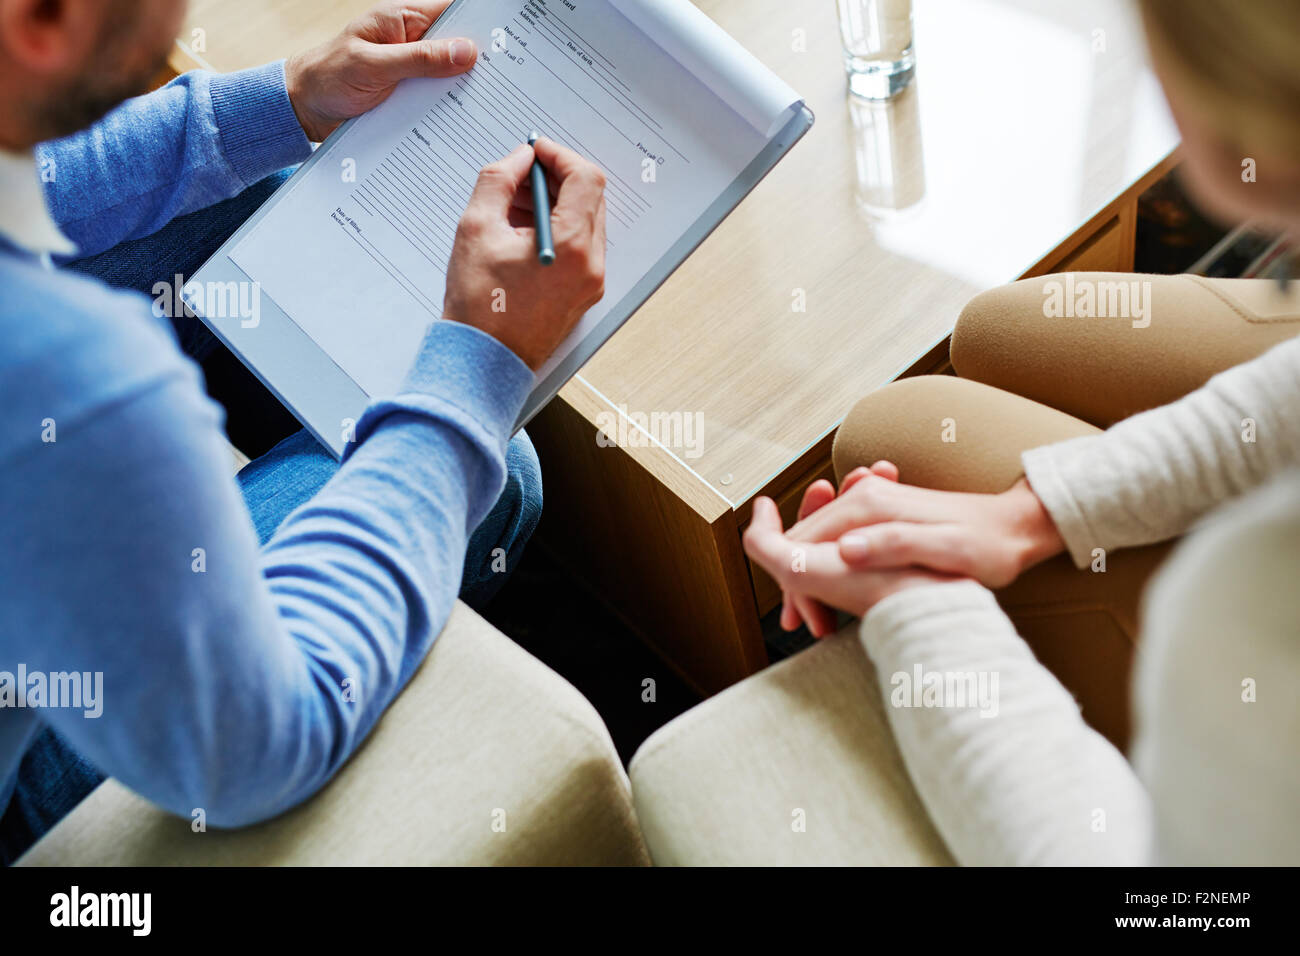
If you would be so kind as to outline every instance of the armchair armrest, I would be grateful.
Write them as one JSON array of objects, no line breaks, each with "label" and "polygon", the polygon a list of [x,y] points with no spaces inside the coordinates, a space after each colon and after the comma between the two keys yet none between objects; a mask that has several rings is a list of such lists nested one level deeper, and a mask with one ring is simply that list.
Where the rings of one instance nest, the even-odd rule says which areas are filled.
[{"label": "armchair armrest", "polygon": [[648,862],[633,810],[628,780],[607,731],[593,707],[574,688],[463,605],[459,605],[418,673],[344,769],[310,801],[271,821],[244,829],[194,832],[191,821],[179,819],[155,807],[114,780],[109,779],[20,859],[18,865],[260,865],[595,864],[634,865]]},{"label": "armchair armrest", "polygon": [[858,639],[856,621],[836,635],[719,693],[656,731],[635,754],[630,767],[636,806],[648,846],[656,865],[726,866],[815,865],[880,866],[952,864],[952,859],[913,786],[893,738],[873,668]]}]

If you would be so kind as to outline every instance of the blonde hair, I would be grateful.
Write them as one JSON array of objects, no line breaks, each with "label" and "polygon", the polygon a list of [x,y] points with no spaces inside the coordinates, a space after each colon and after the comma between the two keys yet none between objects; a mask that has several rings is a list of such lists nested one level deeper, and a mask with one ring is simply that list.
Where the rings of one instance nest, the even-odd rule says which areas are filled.
[{"label": "blonde hair", "polygon": [[1300,13],[1294,0],[1139,0],[1153,56],[1166,82],[1184,94],[1179,99],[1215,128],[1226,140],[1243,148],[1300,156]]}]

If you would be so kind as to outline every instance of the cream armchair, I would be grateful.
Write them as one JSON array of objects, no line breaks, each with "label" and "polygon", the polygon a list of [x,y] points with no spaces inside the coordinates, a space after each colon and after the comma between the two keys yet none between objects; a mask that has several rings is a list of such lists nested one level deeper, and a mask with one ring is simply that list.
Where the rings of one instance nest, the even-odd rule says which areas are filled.
[{"label": "cream armchair", "polygon": [[630,768],[637,814],[655,865],[945,865],[953,862],[912,784],[890,730],[872,665],[856,636],[857,622],[838,634],[723,691],[659,729],[637,751]]},{"label": "cream armchair", "polygon": [[639,865],[648,862],[633,812],[628,780],[606,729],[591,705],[572,686],[460,604],[424,664],[344,770],[309,802],[270,822],[240,830],[194,832],[191,822],[164,813],[113,780],[108,780],[21,859],[18,865],[403,865],[448,864]]}]

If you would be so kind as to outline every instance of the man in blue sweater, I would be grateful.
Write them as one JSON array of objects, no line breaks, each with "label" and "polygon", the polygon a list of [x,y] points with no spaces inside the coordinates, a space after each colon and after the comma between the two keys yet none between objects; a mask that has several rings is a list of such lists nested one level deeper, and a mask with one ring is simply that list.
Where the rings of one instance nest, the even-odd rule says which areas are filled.
[{"label": "man in blue sweater", "polygon": [[[368,408],[341,468],[301,432],[231,479],[220,408],[205,396],[193,355],[218,347],[196,324],[157,318],[143,289],[194,270],[310,149],[344,120],[375,106],[405,77],[452,75],[472,68],[477,53],[471,41],[420,41],[448,0],[387,3],[352,23],[337,40],[286,62],[231,75],[188,74],[152,94],[120,103],[157,72],[182,20],[179,0],[0,0],[0,528],[0,829],[0,856],[11,862],[108,773],[173,813],[231,827],[272,817],[310,796],[349,758],[428,652],[464,583],[467,598],[486,597],[533,528],[540,505],[535,459],[524,437],[510,442],[510,431],[542,363],[604,290],[604,180],[598,168],[549,140],[522,147],[483,171],[461,223],[450,266],[443,320],[432,325],[401,389]],[[553,218],[559,260],[543,271],[516,201],[536,155],[559,183]],[[510,311],[493,311],[494,290],[505,288]]]}]

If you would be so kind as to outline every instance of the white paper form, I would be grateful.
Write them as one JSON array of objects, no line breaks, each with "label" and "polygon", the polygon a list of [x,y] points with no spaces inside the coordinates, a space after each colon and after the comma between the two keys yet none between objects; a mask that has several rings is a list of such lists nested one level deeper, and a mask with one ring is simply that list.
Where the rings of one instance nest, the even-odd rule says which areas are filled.
[{"label": "white paper form", "polygon": [[543,381],[764,148],[770,128],[799,98],[686,0],[477,0],[455,5],[435,27],[434,36],[469,36],[479,44],[480,60],[469,74],[451,79],[407,81],[382,105],[332,138],[314,166],[290,182],[278,204],[232,249],[231,259],[370,396],[392,392],[405,374],[429,323],[441,315],[447,266],[456,227],[480,168],[508,153],[536,130],[597,162],[606,173],[608,242],[606,293],[538,376]]}]

